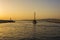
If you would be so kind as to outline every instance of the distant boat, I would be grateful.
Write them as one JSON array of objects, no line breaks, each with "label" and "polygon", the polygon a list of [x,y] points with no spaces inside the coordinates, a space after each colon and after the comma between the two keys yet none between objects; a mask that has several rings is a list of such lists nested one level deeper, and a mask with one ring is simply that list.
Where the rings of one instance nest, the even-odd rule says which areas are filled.
[{"label": "distant boat", "polygon": [[16,22],[10,18],[11,19],[7,21],[9,22]]},{"label": "distant boat", "polygon": [[33,24],[36,24],[37,23],[36,18],[36,13],[34,11],[34,17]]},{"label": "distant boat", "polygon": [[33,23],[33,38],[32,36],[33,40],[37,39],[36,38],[36,23],[37,25],[36,16],[36,12],[34,12],[34,16]]},{"label": "distant boat", "polygon": [[16,22],[10,18],[11,19],[6,21],[10,22]]},{"label": "distant boat", "polygon": [[16,21],[12,20],[11,21],[11,17],[10,20],[0,20],[0,23],[14,23]]},{"label": "distant boat", "polygon": [[6,22],[16,22],[13,20],[9,20]]}]

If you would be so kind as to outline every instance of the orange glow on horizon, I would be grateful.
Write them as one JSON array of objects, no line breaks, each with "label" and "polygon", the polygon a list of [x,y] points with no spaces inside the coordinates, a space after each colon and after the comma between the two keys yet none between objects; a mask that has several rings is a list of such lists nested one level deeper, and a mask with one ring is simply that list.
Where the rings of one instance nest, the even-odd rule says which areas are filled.
[{"label": "orange glow on horizon", "polygon": [[23,0],[25,1],[21,0],[12,0],[14,1],[10,0],[3,0],[5,1],[1,0],[0,1],[0,19],[9,19],[10,17],[15,20],[29,19],[33,19],[34,12],[35,10],[37,15],[36,18],[38,19],[51,18],[56,18],[60,19],[59,16],[60,18],[60,8],[59,10],[60,6],[59,8],[60,4],[59,6],[60,2],[52,1],[53,0],[49,1],[44,0],[46,1],[39,0],[35,1],[37,0]]}]

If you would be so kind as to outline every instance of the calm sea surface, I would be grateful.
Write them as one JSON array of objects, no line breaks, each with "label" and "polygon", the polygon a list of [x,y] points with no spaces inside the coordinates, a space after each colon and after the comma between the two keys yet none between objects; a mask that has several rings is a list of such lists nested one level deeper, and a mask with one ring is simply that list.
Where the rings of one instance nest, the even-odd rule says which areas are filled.
[{"label": "calm sea surface", "polygon": [[56,23],[43,22],[39,22],[35,25],[36,29],[35,27],[36,32],[35,30],[35,36],[34,33],[33,29],[34,31],[34,26],[32,22],[33,21],[17,21],[14,23],[0,23],[0,40],[23,40],[25,38],[32,38],[34,34],[35,38],[37,38],[41,40],[59,40],[60,38],[60,24]]}]

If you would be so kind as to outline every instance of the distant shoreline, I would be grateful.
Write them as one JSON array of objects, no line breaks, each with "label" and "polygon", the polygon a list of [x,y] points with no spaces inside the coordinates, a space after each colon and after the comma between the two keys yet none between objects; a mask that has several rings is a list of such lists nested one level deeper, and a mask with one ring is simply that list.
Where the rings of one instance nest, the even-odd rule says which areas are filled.
[{"label": "distant shoreline", "polygon": [[[39,19],[36,21],[42,21],[54,23],[60,23],[60,19]],[[16,22],[14,20],[0,20],[0,23],[5,23]],[[34,21],[32,20],[15,20],[18,21]]]},{"label": "distant shoreline", "polygon": [[[36,21],[42,21],[54,23],[60,23],[60,19],[39,19]],[[18,21],[34,21],[32,20],[15,20]]]}]

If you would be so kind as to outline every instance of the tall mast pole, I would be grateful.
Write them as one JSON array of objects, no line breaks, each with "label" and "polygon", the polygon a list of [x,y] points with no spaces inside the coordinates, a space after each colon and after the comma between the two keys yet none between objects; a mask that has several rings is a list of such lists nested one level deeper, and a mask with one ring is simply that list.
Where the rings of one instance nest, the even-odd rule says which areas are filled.
[{"label": "tall mast pole", "polygon": [[36,22],[37,24],[36,17],[36,12],[34,12],[34,16],[33,23],[33,39],[35,40],[36,36]]},{"label": "tall mast pole", "polygon": [[11,16],[10,19],[11,21]]},{"label": "tall mast pole", "polygon": [[34,20],[36,20],[36,12],[34,12]]},{"label": "tall mast pole", "polygon": [[33,24],[34,24],[38,23],[36,21],[36,12],[34,12],[34,17]]}]

